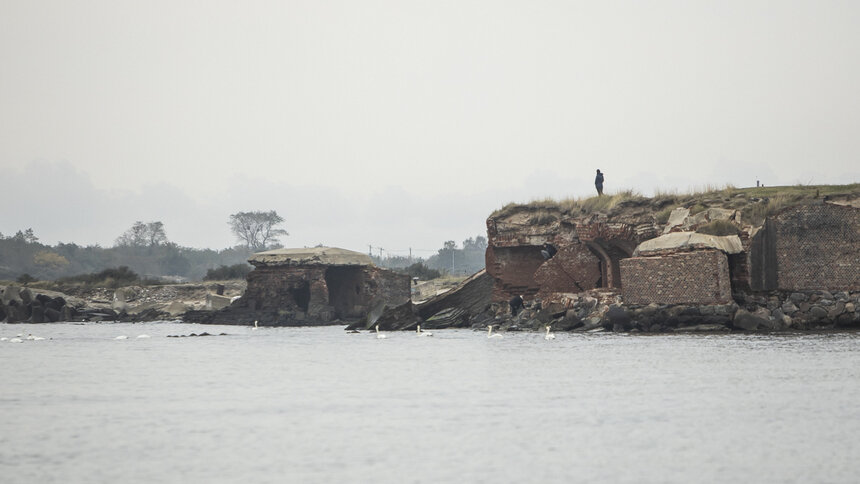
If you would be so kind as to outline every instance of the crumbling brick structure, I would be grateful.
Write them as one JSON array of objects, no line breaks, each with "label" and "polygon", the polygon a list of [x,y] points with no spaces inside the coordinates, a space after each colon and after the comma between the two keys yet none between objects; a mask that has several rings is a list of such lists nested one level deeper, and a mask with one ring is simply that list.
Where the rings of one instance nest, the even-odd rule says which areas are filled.
[{"label": "crumbling brick structure", "polygon": [[329,322],[339,319],[344,320],[362,318],[373,307],[384,304],[398,305],[410,300],[410,280],[409,276],[373,266],[368,255],[342,249],[330,248],[312,248],[308,249],[281,249],[256,254],[248,261],[256,267],[248,276],[248,286],[243,298],[236,303],[250,310],[264,314],[276,314],[278,320],[294,321]]},{"label": "crumbling brick structure", "polygon": [[[497,301],[505,300],[515,295],[522,295],[528,299],[535,296],[544,298],[552,294],[578,292],[603,287],[621,287],[620,260],[630,257],[638,242],[655,236],[658,232],[651,217],[623,218],[610,222],[604,213],[562,218],[551,214],[552,223],[530,223],[532,216],[527,213],[515,213],[503,218],[490,217],[487,221],[489,247],[486,253],[486,270],[495,280],[493,299]],[[558,254],[546,261],[541,254],[541,247],[546,241],[558,247]]]},{"label": "crumbling brick structure", "polygon": [[695,250],[651,257],[638,257],[625,259],[620,262],[622,282],[621,287],[622,295],[626,303],[646,305],[651,303],[666,304],[699,304],[708,305],[729,303],[732,299],[728,260],[726,254],[718,250]]},{"label": "crumbling brick structure", "polygon": [[751,286],[753,290],[780,290],[791,291],[814,290],[860,290],[860,210],[852,207],[819,202],[789,208],[768,219],[763,226],[752,238],[749,257]]}]

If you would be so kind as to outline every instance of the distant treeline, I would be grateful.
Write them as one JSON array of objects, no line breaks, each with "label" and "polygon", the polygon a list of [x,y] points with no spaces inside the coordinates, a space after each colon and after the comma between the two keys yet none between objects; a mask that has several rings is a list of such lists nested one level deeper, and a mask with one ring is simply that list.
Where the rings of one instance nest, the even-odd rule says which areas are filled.
[{"label": "distant treeline", "polygon": [[414,277],[418,277],[424,280],[432,279],[443,274],[460,275],[471,275],[485,268],[485,254],[487,247],[487,241],[486,237],[479,235],[463,241],[462,248],[458,247],[456,242],[452,240],[446,241],[438,252],[425,260],[420,258],[412,258],[400,256],[392,256],[384,258],[371,256],[376,265],[407,273]]},{"label": "distant treeline", "polygon": [[[210,270],[216,270],[224,266],[244,265],[250,269],[246,262],[252,252],[247,247],[241,246],[219,250],[186,248],[174,243],[160,240],[150,245],[118,245],[109,249],[96,245],[82,246],[72,243],[60,243],[54,246],[41,244],[30,229],[10,237],[0,236],[0,280],[50,280],[87,274],[97,274],[107,269],[123,267],[145,279],[202,280]],[[231,273],[236,273],[237,269],[231,269]]]}]

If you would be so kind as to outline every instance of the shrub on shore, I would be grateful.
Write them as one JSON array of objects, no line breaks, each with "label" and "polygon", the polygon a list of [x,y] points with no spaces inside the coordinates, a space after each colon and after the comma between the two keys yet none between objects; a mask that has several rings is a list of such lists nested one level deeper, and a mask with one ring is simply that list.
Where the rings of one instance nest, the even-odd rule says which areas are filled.
[{"label": "shrub on shore", "polygon": [[242,263],[227,266],[223,265],[215,269],[209,269],[203,279],[206,280],[223,280],[244,279],[252,269],[250,265]]}]

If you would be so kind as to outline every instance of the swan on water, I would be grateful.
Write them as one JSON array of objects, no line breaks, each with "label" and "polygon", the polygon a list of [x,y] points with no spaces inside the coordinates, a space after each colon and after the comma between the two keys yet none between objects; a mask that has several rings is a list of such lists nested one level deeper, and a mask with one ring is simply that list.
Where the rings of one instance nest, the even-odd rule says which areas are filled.
[{"label": "swan on water", "polygon": [[21,339],[16,337],[9,340],[10,343],[21,343],[24,341]]},{"label": "swan on water", "polygon": [[128,338],[126,335],[121,335],[114,338],[116,340],[124,340]]},{"label": "swan on water", "polygon": [[254,322],[254,328],[253,326],[252,330],[257,330],[259,329],[258,322],[256,319]]},{"label": "swan on water", "polygon": [[550,327],[549,324],[546,328],[545,340],[550,340],[555,339],[555,335],[554,333],[550,333]]},{"label": "swan on water", "polygon": [[27,338],[25,339],[32,341],[41,341],[45,339],[46,338],[35,336],[31,335],[33,334],[28,334]]},{"label": "swan on water", "polygon": [[422,331],[420,325],[418,325],[416,331],[418,335],[423,336],[433,336],[433,333],[424,331]]},{"label": "swan on water", "polygon": [[10,338],[4,337],[0,337],[0,341],[8,341],[9,339]]},{"label": "swan on water", "polygon": [[376,324],[375,328],[377,335],[377,339],[385,339],[387,336],[385,334],[381,334],[379,331],[379,326],[377,325]]},{"label": "swan on water", "polygon": [[493,325],[489,325],[488,328],[488,333],[487,337],[490,338],[500,338],[504,337],[502,335],[497,333],[495,334],[491,331],[493,331]]},{"label": "swan on water", "polygon": [[145,339],[150,338],[150,335],[145,334],[141,334],[137,336],[137,339]]}]

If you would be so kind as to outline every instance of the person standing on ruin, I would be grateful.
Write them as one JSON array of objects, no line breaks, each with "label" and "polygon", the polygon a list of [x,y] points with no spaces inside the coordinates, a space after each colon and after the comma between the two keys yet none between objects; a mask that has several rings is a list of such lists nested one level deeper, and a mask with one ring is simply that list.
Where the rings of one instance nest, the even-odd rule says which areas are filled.
[{"label": "person standing on ruin", "polygon": [[597,171],[595,181],[595,186],[600,197],[603,193],[603,188],[604,176],[598,168]]}]

